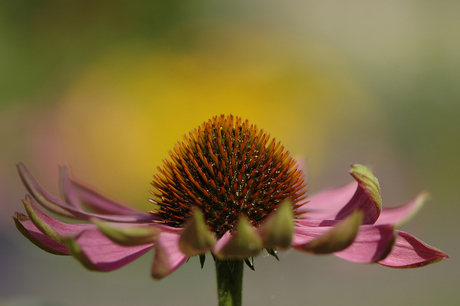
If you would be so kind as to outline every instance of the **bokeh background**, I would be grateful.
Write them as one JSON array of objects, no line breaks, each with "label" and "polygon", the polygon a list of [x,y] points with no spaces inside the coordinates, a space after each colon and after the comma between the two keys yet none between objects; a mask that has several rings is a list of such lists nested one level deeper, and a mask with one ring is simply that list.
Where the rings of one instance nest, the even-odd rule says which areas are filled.
[{"label": "bokeh background", "polygon": [[151,208],[147,201],[151,178],[177,140],[212,116],[231,113],[249,120],[282,142],[292,155],[308,159],[310,193],[351,181],[348,171],[352,162],[370,166],[380,181],[384,205],[396,204],[414,196],[424,188],[431,192],[431,200],[405,229],[452,256],[449,260],[420,269],[396,270],[374,265],[356,265],[331,256],[312,256],[292,251],[281,253],[280,262],[263,255],[255,259],[256,272],[245,270],[243,303],[249,305],[460,305],[460,232],[458,191],[460,180],[460,1],[295,1],[239,1],[179,0],[133,1],[94,0],[64,1],[0,0],[0,305],[217,305],[215,276],[211,257],[201,271],[197,258],[193,258],[176,272],[159,282],[150,279],[151,252],[122,269],[107,274],[88,272],[72,258],[54,256],[39,250],[17,232],[11,218],[15,211],[23,211],[21,203],[25,190],[16,174],[15,163],[23,161],[44,187],[58,195],[58,165],[68,164],[75,176],[124,201],[145,209]]}]

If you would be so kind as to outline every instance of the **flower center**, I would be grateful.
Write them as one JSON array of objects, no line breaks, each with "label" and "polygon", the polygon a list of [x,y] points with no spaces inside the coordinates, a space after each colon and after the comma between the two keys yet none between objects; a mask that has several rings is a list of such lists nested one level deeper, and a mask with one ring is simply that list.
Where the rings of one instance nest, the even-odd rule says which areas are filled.
[{"label": "flower center", "polygon": [[194,205],[202,210],[208,227],[220,237],[227,231],[234,227],[240,215],[245,215],[253,226],[257,226],[285,200],[290,199],[293,203],[293,210],[297,210],[297,203],[303,199],[305,185],[302,172],[298,170],[295,162],[281,144],[264,132],[237,117],[221,115],[204,123],[184,137],[184,142],[178,143],[170,153],[171,160],[164,160],[164,167],[158,167],[159,173],[155,175],[152,184],[156,189],[150,191],[155,197],[149,200],[159,207],[151,214],[160,217],[162,223],[175,227],[181,227],[191,215]]}]

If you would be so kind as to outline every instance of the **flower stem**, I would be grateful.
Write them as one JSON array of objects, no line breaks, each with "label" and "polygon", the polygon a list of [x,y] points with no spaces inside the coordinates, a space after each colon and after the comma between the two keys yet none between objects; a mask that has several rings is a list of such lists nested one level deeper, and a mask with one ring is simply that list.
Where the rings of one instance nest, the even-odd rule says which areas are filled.
[{"label": "flower stem", "polygon": [[215,259],[216,274],[217,280],[218,302],[218,306],[242,306],[242,289],[243,269],[244,265],[242,260],[230,260],[222,261]]}]

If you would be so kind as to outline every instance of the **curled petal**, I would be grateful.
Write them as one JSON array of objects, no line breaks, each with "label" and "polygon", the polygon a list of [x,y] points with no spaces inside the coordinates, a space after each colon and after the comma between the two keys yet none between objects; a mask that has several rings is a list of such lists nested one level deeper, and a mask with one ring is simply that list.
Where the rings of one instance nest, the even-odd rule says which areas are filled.
[{"label": "curled petal", "polygon": [[45,251],[57,255],[71,255],[67,248],[63,245],[58,243],[42,233],[28,217],[20,213],[16,213],[13,218],[17,228],[27,239],[40,248]]},{"label": "curled petal", "polygon": [[325,254],[336,252],[347,248],[354,240],[357,234],[363,218],[363,213],[359,211],[355,211],[344,220],[340,221],[335,221],[329,222],[334,224],[334,226],[300,227],[296,228],[293,241],[293,247],[298,250],[310,253]]},{"label": "curled petal", "polygon": [[[263,247],[262,239],[256,231],[245,217],[240,217],[240,218],[236,227],[236,232],[232,234],[231,239],[221,239],[214,249],[216,256],[220,259],[245,258],[258,255],[261,251]],[[227,244],[222,245],[223,240]]]},{"label": "curled petal", "polygon": [[154,261],[152,267],[152,277],[157,280],[161,279],[175,271],[178,268],[188,259],[188,256],[182,253],[179,248],[179,243],[180,235],[175,233],[170,233],[164,232],[159,235],[156,242],[155,251],[155,256]]},{"label": "curled petal", "polygon": [[359,263],[369,263],[376,262],[386,257],[390,252],[395,240],[394,227],[390,225],[369,225],[367,226],[361,226],[358,234],[353,242],[349,247],[342,251],[333,254],[348,261]]},{"label": "curled petal", "polygon": [[120,245],[127,246],[131,246],[149,244],[153,244],[158,235],[161,231],[160,227],[153,224],[140,224],[112,223],[96,220],[92,220],[97,226],[101,232],[114,242]]},{"label": "curled petal", "polygon": [[420,209],[428,198],[429,194],[426,192],[422,192],[413,199],[408,201],[401,205],[396,207],[384,207],[380,216],[376,223],[377,224],[395,224],[395,227],[400,227],[412,218]]},{"label": "curled petal", "polygon": [[360,210],[364,212],[363,224],[374,224],[379,217],[381,210],[381,206],[380,187],[378,181],[368,168],[361,165],[353,165],[350,173],[358,183],[358,188],[350,201],[340,210],[335,219],[341,220],[345,218],[356,209]]},{"label": "curled petal", "polygon": [[103,195],[92,188],[87,186],[83,183],[77,181],[69,176],[67,167],[60,167],[60,179],[61,191],[64,199],[73,206],[82,209],[84,206],[99,214],[120,215],[131,215],[140,214],[142,213],[130,207],[126,204],[122,204]]},{"label": "curled petal", "polygon": [[193,209],[193,215],[188,221],[185,226],[181,233],[179,244],[180,250],[185,254],[190,256],[200,254],[204,254],[208,251],[212,249],[215,244],[215,240],[205,222],[204,217],[200,209]]},{"label": "curled petal", "polygon": [[397,268],[415,268],[424,266],[448,258],[448,255],[424,243],[413,236],[405,232],[397,231],[397,235],[395,244],[389,255],[378,263],[388,267]]},{"label": "curled petal", "polygon": [[294,231],[294,215],[291,201],[286,201],[281,204],[276,212],[267,218],[267,219],[258,229],[259,233],[262,238],[264,247],[286,249],[291,245],[292,238]]},{"label": "curled petal", "polygon": [[81,215],[66,203],[56,197],[52,196],[48,193],[40,186],[32,175],[26,167],[21,163],[17,165],[17,166],[20,177],[22,181],[26,188],[34,198],[38,202],[42,205],[47,209],[55,213],[69,218],[80,219],[84,219]]},{"label": "curled petal", "polygon": [[22,181],[27,189],[38,203],[50,211],[62,216],[69,218],[81,220],[88,220],[91,218],[100,218],[108,221],[123,222],[137,222],[144,221],[148,222],[152,219],[151,215],[143,213],[138,213],[127,215],[110,215],[89,213],[71,205],[51,195],[42,188],[28,170],[23,164],[18,164],[17,167]]},{"label": "curled petal", "polygon": [[357,187],[357,182],[352,182],[344,186],[336,188],[324,190],[310,196],[305,200],[309,200],[304,205],[298,208],[298,211],[307,211],[309,218],[321,220],[329,219],[330,220],[335,218],[339,211],[343,208],[344,204],[348,202],[353,196],[356,191]]},{"label": "curled petal", "polygon": [[138,246],[122,246],[115,243],[107,237],[96,228],[81,232],[81,233],[75,237],[65,237],[64,240],[66,245],[74,257],[84,266],[90,270],[105,272],[115,270],[126,265],[144,254],[148,251],[153,248],[153,244],[142,245]]}]

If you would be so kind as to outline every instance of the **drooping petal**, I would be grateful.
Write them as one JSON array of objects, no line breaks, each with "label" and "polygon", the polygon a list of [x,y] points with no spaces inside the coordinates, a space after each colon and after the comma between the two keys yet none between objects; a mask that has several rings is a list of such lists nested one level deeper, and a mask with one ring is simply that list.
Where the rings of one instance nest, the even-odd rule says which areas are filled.
[{"label": "drooping petal", "polygon": [[93,229],[85,230],[75,237],[65,237],[64,240],[66,245],[74,257],[84,266],[90,270],[107,272],[120,268],[133,261],[153,248],[153,244],[148,244],[137,246],[122,246],[115,243],[96,228]]},{"label": "drooping petal", "polygon": [[68,236],[73,236],[78,234],[87,229],[93,229],[97,227],[92,224],[70,224],[59,221],[47,215],[39,209],[38,205],[35,202],[30,196],[26,195],[25,199],[23,202],[25,208],[30,219],[39,230],[47,236],[53,240],[60,244],[64,243],[63,237]]},{"label": "drooping petal", "polygon": [[65,217],[75,219],[84,220],[88,220],[91,218],[98,218],[109,221],[122,222],[140,222],[144,221],[147,222],[152,219],[152,216],[148,214],[139,213],[128,215],[108,215],[91,213],[81,210],[66,203],[58,198],[51,195],[42,188],[23,164],[18,164],[17,166],[21,179],[28,190],[36,201],[48,210]]},{"label": "drooping petal", "polygon": [[175,233],[162,232],[158,237],[156,242],[155,251],[155,256],[153,264],[151,273],[153,278],[159,280],[170,274],[182,265],[189,257],[180,251],[179,246],[180,235]]},{"label": "drooping petal", "polygon": [[127,246],[131,246],[148,244],[152,244],[156,239],[161,231],[160,227],[153,224],[141,224],[111,223],[102,221],[95,219],[97,220],[92,220],[98,227],[101,232],[114,242],[120,245]]},{"label": "drooping petal", "polygon": [[288,248],[291,244],[292,238],[294,231],[294,215],[291,201],[286,201],[281,204],[276,212],[267,218],[267,219],[258,229],[259,233],[262,238],[263,243],[263,247],[284,249]]},{"label": "drooping petal", "polygon": [[60,167],[60,184],[63,197],[66,201],[75,207],[82,209],[84,206],[99,214],[118,215],[132,215],[141,214],[143,213],[127,206],[127,204],[122,204],[103,195],[99,192],[83,183],[77,181],[69,176],[67,167]]},{"label": "drooping petal", "polygon": [[426,191],[422,192],[414,198],[396,207],[383,207],[382,212],[379,218],[375,224],[394,224],[396,228],[400,227],[412,218],[420,209],[428,198],[429,194]]},{"label": "drooping petal", "polygon": [[378,263],[385,266],[395,268],[415,268],[424,266],[448,258],[448,255],[424,243],[413,236],[405,232],[397,231],[397,235],[395,244],[389,255],[384,259],[379,261]]},{"label": "drooping petal", "polygon": [[[300,226],[295,228],[295,232],[292,244],[295,249],[309,253],[326,254],[336,252],[347,248],[354,240],[357,234],[363,218],[363,213],[359,211],[355,211],[344,220],[340,221],[332,221],[325,223],[329,225],[319,226],[314,226],[310,227],[306,226]],[[331,226],[332,223],[335,226]]]},{"label": "drooping petal", "polygon": [[358,183],[358,188],[350,201],[340,210],[335,219],[341,220],[345,218],[349,215],[356,209],[364,211],[363,224],[374,224],[379,217],[381,210],[381,206],[380,187],[378,181],[368,168],[357,164],[352,166],[350,173]]},{"label": "drooping petal", "polygon": [[56,197],[52,196],[48,193],[40,186],[32,175],[26,167],[21,163],[17,164],[18,172],[22,181],[26,188],[34,198],[38,202],[42,205],[47,209],[57,214],[70,218],[79,219],[77,218],[84,219],[78,212],[73,210],[68,204]]},{"label": "drooping petal", "polygon": [[386,225],[365,225],[361,226],[357,236],[351,245],[347,248],[339,252],[333,254],[348,261],[359,263],[371,263],[376,262],[386,257],[390,252],[395,240],[394,227],[388,224]]},{"label": "drooping petal", "polygon": [[27,239],[40,248],[45,251],[57,255],[71,255],[66,246],[58,243],[47,236],[40,231],[27,216],[16,212],[13,218],[17,228]]},{"label": "drooping petal", "polygon": [[214,254],[220,259],[245,258],[258,255],[261,251],[263,247],[262,239],[257,232],[245,217],[240,217],[236,226],[236,232],[233,233],[230,239],[228,239],[224,245],[220,244],[216,244],[214,250]]},{"label": "drooping petal", "polygon": [[179,244],[180,250],[185,254],[191,256],[199,254],[204,254],[213,248],[215,244],[215,240],[211,232],[205,222],[203,214],[200,209],[193,209],[193,214],[192,216],[185,225],[181,233]]}]

